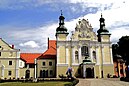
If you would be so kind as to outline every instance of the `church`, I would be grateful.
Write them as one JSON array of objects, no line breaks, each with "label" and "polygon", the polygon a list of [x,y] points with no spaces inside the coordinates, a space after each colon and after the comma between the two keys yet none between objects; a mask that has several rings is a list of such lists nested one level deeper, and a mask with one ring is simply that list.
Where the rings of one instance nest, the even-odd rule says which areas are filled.
[{"label": "church", "polygon": [[102,13],[99,22],[100,22],[100,26],[96,34],[88,20],[84,19],[78,21],[76,25],[75,29],[72,33],[70,41],[68,38],[69,32],[67,30],[71,28],[66,28],[65,25],[64,20],[65,18],[61,12],[61,14],[59,18],[59,26],[54,30],[56,30],[55,37],[56,35],[56,40],[49,40],[48,38],[48,48],[45,52],[41,53],[20,53],[20,49],[15,49],[13,44],[12,47],[1,38],[0,39],[0,78],[3,79],[16,79],[21,78],[19,79],[30,78],[35,78],[33,79],[40,78],[58,78],[60,74],[61,75],[66,75],[67,70],[71,68],[72,70],[72,76],[76,77],[87,78],[106,78],[108,74],[113,75],[114,75],[114,67],[112,55],[112,48],[110,38],[111,35],[105,26],[105,20],[102,15]]},{"label": "church", "polygon": [[105,18],[104,20],[102,13],[99,20],[100,24],[100,26],[97,32],[97,34],[94,32],[92,27],[88,20],[85,19],[79,20],[77,24],[76,23],[75,31],[72,32],[71,38],[69,41],[67,38],[69,34],[68,30],[65,26],[64,20],[65,18],[61,12],[61,16],[59,18],[59,25],[56,30],[56,41],[57,59],[57,68],[56,66],[57,75],[61,75],[61,74],[65,75],[67,70],[69,67],[72,68],[72,75],[76,77],[91,78],[106,78],[108,74],[113,75],[114,75],[114,67],[112,55],[112,50],[110,38],[111,35],[105,26]]}]

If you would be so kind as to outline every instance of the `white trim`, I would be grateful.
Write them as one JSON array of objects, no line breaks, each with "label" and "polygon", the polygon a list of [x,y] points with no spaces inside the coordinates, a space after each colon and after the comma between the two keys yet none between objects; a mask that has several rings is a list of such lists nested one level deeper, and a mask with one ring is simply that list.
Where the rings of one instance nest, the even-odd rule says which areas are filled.
[{"label": "white trim", "polygon": [[64,63],[58,63],[57,66],[68,66],[68,64]]},{"label": "white trim", "polygon": [[112,53],[112,48],[109,47],[109,50],[111,58],[110,57],[111,60],[112,65],[113,64],[113,60]]},{"label": "white trim", "polygon": [[90,53],[89,54],[91,55],[89,55],[92,62],[93,62],[93,52],[90,46],[89,49]]},{"label": "white trim", "polygon": [[59,53],[59,47],[57,47],[57,64],[61,61],[59,60],[60,58],[59,59],[60,53],[59,55],[60,51]]},{"label": "white trim", "polygon": [[82,60],[81,57],[81,45],[79,48],[79,52],[78,55],[79,53],[79,57],[78,60],[79,58],[79,62],[80,64]]},{"label": "white trim", "polygon": [[69,47],[66,47],[66,64],[70,63],[69,62],[68,57],[69,56],[68,53],[69,55],[68,48]]},{"label": "white trim", "polygon": [[83,66],[83,76],[85,79],[86,75],[86,68],[84,64]]},{"label": "white trim", "polygon": [[73,63],[72,66],[79,66],[81,64]]},{"label": "white trim", "polygon": [[72,49],[72,63],[75,63],[75,50],[73,46]]},{"label": "white trim", "polygon": [[98,51],[99,51],[99,48],[96,48],[96,65],[100,65],[100,59]]},{"label": "white trim", "polygon": [[4,77],[4,71],[5,67],[6,66],[2,65],[1,76],[2,77]]},{"label": "white trim", "polygon": [[111,62],[107,62],[102,65],[115,65],[110,63]]}]

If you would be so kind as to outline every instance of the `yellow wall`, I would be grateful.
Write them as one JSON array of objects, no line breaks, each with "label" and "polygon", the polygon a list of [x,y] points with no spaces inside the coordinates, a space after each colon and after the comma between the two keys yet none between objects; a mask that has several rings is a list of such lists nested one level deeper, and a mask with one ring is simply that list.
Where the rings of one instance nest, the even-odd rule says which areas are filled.
[{"label": "yellow wall", "polygon": [[62,41],[66,40],[66,34],[58,34],[58,40]]},{"label": "yellow wall", "polygon": [[58,76],[63,74],[64,75],[66,75],[66,74],[68,67],[69,66],[57,66],[57,77],[60,77]]},{"label": "yellow wall", "polygon": [[[40,77],[40,70],[48,70],[48,77],[54,77],[55,75],[56,69],[55,68],[56,64],[55,63],[55,59],[38,59],[37,61],[38,65],[37,66],[38,70],[37,68],[37,73],[38,75],[36,76]],[[50,70],[54,71],[53,72],[53,76],[50,75]],[[49,66],[49,62],[52,62],[52,66]],[[43,64],[41,63],[45,62],[45,66],[43,66]]]},{"label": "yellow wall", "polygon": [[106,64],[108,65],[103,65],[103,68],[104,72],[103,70],[104,76],[104,78],[107,78],[107,74],[111,74],[113,77],[114,73],[114,65],[108,64],[110,65]]},{"label": "yellow wall", "polygon": [[[21,77],[25,78],[27,68],[20,68],[19,72],[20,70],[19,77],[19,78],[23,78]],[[27,70],[30,70],[30,78],[33,77],[34,79],[34,68],[30,68]]]},{"label": "yellow wall", "polygon": [[65,59],[66,55],[65,46],[60,46],[59,48],[60,52],[59,56],[60,54],[59,58],[61,59],[59,59],[60,63],[65,63],[66,61],[66,57]]}]

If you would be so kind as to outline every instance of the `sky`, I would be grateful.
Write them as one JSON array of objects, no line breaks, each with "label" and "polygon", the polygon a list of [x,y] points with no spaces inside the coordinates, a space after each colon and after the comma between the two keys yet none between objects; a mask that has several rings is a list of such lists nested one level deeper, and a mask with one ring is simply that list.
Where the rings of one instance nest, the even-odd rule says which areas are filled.
[{"label": "sky", "polygon": [[50,40],[55,40],[56,27],[57,28],[58,27],[59,19],[58,19],[61,13],[60,10],[64,11],[63,12],[63,16],[65,17],[65,25],[67,28],[69,33],[71,33],[71,31],[74,31],[76,24],[79,20],[80,19],[88,19],[92,26],[95,33],[99,28],[99,19],[102,13],[104,18],[105,18],[106,27],[112,35],[111,36],[111,42],[113,43],[117,43],[122,36],[124,36],[129,35],[129,11],[128,13],[129,5],[129,0],[0,0],[0,38],[1,38],[11,45],[15,45],[15,48],[20,49],[22,53],[23,52],[30,53],[30,52],[35,53],[43,53],[47,48],[47,44],[48,36]]}]

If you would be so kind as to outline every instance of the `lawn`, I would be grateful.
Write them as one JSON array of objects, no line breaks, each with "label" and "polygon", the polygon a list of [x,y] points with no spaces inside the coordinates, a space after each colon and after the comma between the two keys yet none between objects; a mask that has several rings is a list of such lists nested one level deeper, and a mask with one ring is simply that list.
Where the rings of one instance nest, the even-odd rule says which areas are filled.
[{"label": "lawn", "polygon": [[64,86],[64,84],[69,83],[71,82],[64,82],[58,81],[54,82],[50,81],[51,82],[47,81],[49,82],[41,82],[35,83],[27,82],[29,83],[16,82],[8,82],[0,83],[0,86]]}]

